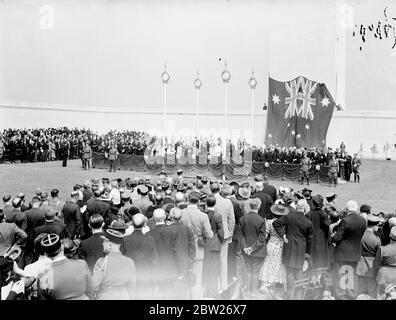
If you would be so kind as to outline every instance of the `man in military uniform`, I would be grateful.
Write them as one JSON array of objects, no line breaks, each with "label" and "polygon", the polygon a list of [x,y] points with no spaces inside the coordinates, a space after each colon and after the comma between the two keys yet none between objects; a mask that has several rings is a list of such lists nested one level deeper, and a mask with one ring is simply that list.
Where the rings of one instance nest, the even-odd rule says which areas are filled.
[{"label": "man in military uniform", "polygon": [[335,188],[338,181],[338,173],[339,169],[338,162],[335,158],[334,153],[332,156],[331,154],[331,159],[329,163],[330,168],[329,172],[330,182],[330,187],[332,183],[333,184]]},{"label": "man in military uniform", "polygon": [[108,153],[108,157],[110,164],[110,172],[111,172],[113,168],[115,173],[116,171],[116,167],[115,163],[117,159],[118,155],[118,151],[114,142],[111,147]]},{"label": "man in military uniform", "polygon": [[360,172],[361,160],[358,158],[356,152],[352,160],[353,171],[354,177],[354,181],[356,184],[356,180],[359,184],[360,182]]},{"label": "man in military uniform", "polygon": [[62,166],[63,167],[67,167],[67,160],[70,154],[70,145],[66,138],[63,138],[61,142],[61,156],[63,161]]},{"label": "man in military uniform", "polygon": [[309,171],[311,167],[312,164],[310,159],[307,154],[307,152],[305,152],[303,158],[300,163],[301,166],[300,171],[300,178],[301,184],[304,184],[304,180],[306,177],[307,183],[308,186],[309,184]]},{"label": "man in military uniform", "polygon": [[88,142],[84,145],[83,150],[83,166],[84,170],[90,169],[91,167],[92,150]]}]

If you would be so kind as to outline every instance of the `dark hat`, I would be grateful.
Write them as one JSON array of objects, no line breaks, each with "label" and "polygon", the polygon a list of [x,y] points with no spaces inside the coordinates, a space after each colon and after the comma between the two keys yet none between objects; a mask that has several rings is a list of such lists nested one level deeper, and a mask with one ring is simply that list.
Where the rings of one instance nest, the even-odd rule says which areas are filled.
[{"label": "dark hat", "polygon": [[303,194],[309,194],[307,193],[311,194],[312,192],[312,190],[308,188],[304,188],[302,191]]},{"label": "dark hat", "polygon": [[196,178],[197,180],[201,180],[202,178],[202,176],[201,175],[197,175]]},{"label": "dark hat", "polygon": [[11,195],[9,194],[5,194],[3,197],[3,201],[6,202],[10,201],[11,199]]},{"label": "dark hat", "polygon": [[255,176],[254,179],[256,182],[259,181],[264,181],[264,178],[262,174],[259,174]]},{"label": "dark hat", "polygon": [[210,179],[210,184],[217,183],[217,179],[213,177],[213,178]]},{"label": "dark hat", "polygon": [[180,183],[177,187],[177,191],[184,192],[185,190],[185,189],[184,185]]},{"label": "dark hat", "polygon": [[315,208],[322,208],[323,204],[324,204],[324,200],[322,196],[322,195],[319,194],[312,197],[312,202]]},{"label": "dark hat", "polygon": [[180,170],[177,170],[177,174],[179,175],[183,174],[183,170],[182,169],[178,169]]},{"label": "dark hat", "polygon": [[138,185],[141,185],[145,183],[145,180],[142,178],[141,177],[138,181]]},{"label": "dark hat", "polygon": [[241,185],[236,181],[232,181],[230,183],[229,181],[229,185],[232,187],[237,188]]},{"label": "dark hat", "polygon": [[369,205],[363,204],[362,206],[361,204],[360,211],[361,212],[370,213],[371,209],[371,206]]},{"label": "dark hat", "polygon": [[41,243],[41,246],[44,252],[51,256],[58,254],[61,247],[61,243],[60,238],[57,234],[52,234],[54,233],[50,234],[49,234],[42,239],[40,243]]},{"label": "dark hat", "polygon": [[160,175],[168,176],[167,175],[167,174],[163,169],[160,173]]},{"label": "dark hat", "polygon": [[289,213],[289,209],[283,205],[281,204],[275,204],[271,206],[271,211],[274,215],[281,216],[285,215]]},{"label": "dark hat", "polygon": [[168,189],[170,185],[169,184],[167,181],[163,182],[161,185],[161,189],[164,190]]},{"label": "dark hat", "polygon": [[250,187],[244,187],[246,186],[242,187],[242,185],[238,190],[238,192],[239,196],[240,196],[245,199],[251,198],[250,197],[251,195],[251,191]]},{"label": "dark hat", "polygon": [[110,229],[121,231],[125,231],[128,227],[123,220],[116,220],[111,223],[111,225],[107,228]]},{"label": "dark hat", "polygon": [[203,183],[209,182],[208,181],[208,177],[207,176],[203,176],[201,180]]},{"label": "dark hat", "polygon": [[121,244],[124,237],[124,231],[122,231],[108,228],[105,232],[105,235],[101,237],[103,238],[101,239],[107,240],[113,243],[117,244]]}]

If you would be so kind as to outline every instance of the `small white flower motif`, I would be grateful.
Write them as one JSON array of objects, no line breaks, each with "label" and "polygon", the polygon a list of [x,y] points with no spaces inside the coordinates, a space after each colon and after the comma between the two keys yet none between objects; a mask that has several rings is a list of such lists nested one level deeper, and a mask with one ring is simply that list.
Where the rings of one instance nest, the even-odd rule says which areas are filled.
[{"label": "small white flower motif", "polygon": [[309,130],[310,127],[309,124],[306,124],[305,126],[306,130]]},{"label": "small white flower motif", "polygon": [[321,101],[321,103],[323,107],[327,107],[328,106],[330,102],[328,98],[326,97],[324,97]]},{"label": "small white flower motif", "polygon": [[299,138],[302,136],[299,134],[298,133],[296,137]]},{"label": "small white flower motif", "polygon": [[294,130],[290,133],[293,135],[295,135],[295,131]]}]

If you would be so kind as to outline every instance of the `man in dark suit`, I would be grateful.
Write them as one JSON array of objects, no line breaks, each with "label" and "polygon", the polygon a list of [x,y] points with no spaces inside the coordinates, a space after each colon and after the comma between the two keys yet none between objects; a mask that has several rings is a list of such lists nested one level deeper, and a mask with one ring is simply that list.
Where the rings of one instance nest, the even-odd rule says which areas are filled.
[{"label": "man in dark suit", "polygon": [[243,254],[247,276],[247,291],[253,296],[258,293],[259,283],[259,273],[265,257],[267,253],[266,246],[266,225],[265,220],[258,213],[261,203],[260,199],[256,198],[251,200],[250,205],[251,209],[249,213],[240,218],[237,228],[238,251]]},{"label": "man in dark suit", "polygon": [[21,199],[22,202],[21,207],[21,211],[23,212],[28,210],[29,209],[31,208],[25,204],[25,195],[24,193],[20,193],[16,196]]},{"label": "man in dark suit", "polygon": [[273,203],[274,203],[272,197],[267,193],[263,191],[264,189],[264,185],[262,181],[258,181],[260,182],[256,182],[255,186],[256,192],[250,197],[253,198],[258,198],[261,200],[261,204],[260,208],[258,212],[261,217],[265,219],[271,219],[272,217],[272,213],[270,209]]},{"label": "man in dark suit", "polygon": [[27,220],[27,226],[26,233],[31,234],[35,228],[39,226],[44,224],[45,220],[45,216],[44,212],[40,207],[40,199],[36,196],[35,195],[32,199],[31,204],[32,202],[32,208],[24,212],[26,214]]},{"label": "man in dark suit", "polygon": [[59,221],[54,220],[55,216],[55,210],[51,208],[45,212],[45,223],[42,225],[35,228],[34,229],[33,234],[32,241],[39,235],[42,233],[46,233],[49,234],[53,233],[58,235],[61,239],[63,239],[69,236],[68,232],[66,228],[66,225]]},{"label": "man in dark suit", "polygon": [[98,214],[93,214],[89,219],[89,226],[92,231],[92,235],[88,238],[82,241],[80,246],[78,249],[78,256],[86,261],[91,272],[92,273],[94,269],[95,264],[99,258],[104,257],[103,248],[103,240],[102,236],[105,234],[103,232],[104,220],[102,216]]},{"label": "man in dark suit", "polygon": [[80,207],[77,204],[78,199],[79,195],[77,191],[73,191],[71,194],[71,199],[63,205],[62,214],[66,227],[72,239],[79,237],[82,230],[82,216],[80,211]]},{"label": "man in dark suit", "polygon": [[273,226],[279,236],[283,238],[285,242],[282,253],[282,260],[287,272],[287,286],[289,298],[293,298],[291,295],[293,291],[292,289],[295,281],[300,279],[302,275],[303,264],[305,259],[309,259],[311,252],[311,244],[313,233],[312,222],[307,218],[303,214],[309,210],[309,205],[305,199],[300,199],[297,202],[295,211],[291,211],[287,214],[278,219],[273,222]]},{"label": "man in dark suit", "polygon": [[335,233],[331,237],[331,242],[336,244],[334,251],[335,266],[334,269],[334,281],[333,279],[335,297],[339,299],[356,299],[356,281],[355,272],[357,264],[361,256],[361,240],[364,234],[366,227],[366,220],[357,214],[358,206],[357,201],[351,200],[347,202],[345,210],[347,214],[342,218]]},{"label": "man in dark suit", "polygon": [[153,283],[152,279],[157,261],[157,255],[155,243],[149,232],[144,234],[142,230],[146,223],[146,217],[140,213],[133,216],[132,221],[134,229],[133,233],[125,237],[122,242],[120,248],[121,253],[130,258],[135,262],[136,268],[136,281],[137,299],[149,299],[152,297],[153,289]]},{"label": "man in dark suit", "polygon": [[105,220],[105,224],[107,216],[110,214],[110,206],[107,202],[101,201],[102,190],[95,190],[94,193],[94,197],[88,200],[87,203],[87,208],[85,213],[84,214],[84,229],[87,229],[88,223],[90,216],[91,216],[95,214],[100,214]]},{"label": "man in dark suit", "polygon": [[257,182],[263,182],[263,187],[262,192],[269,194],[271,197],[274,203],[277,198],[277,191],[275,187],[269,184],[269,183],[268,179],[263,177],[263,175],[259,174],[253,179]]}]

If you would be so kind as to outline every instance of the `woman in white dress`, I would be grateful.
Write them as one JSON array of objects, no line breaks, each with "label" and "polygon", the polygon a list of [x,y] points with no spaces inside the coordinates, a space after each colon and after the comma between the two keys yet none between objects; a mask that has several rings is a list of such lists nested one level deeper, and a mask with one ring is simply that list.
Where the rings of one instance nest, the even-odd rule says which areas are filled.
[{"label": "woman in white dress", "polygon": [[271,289],[274,287],[283,286],[283,289],[286,289],[286,270],[282,262],[282,253],[284,240],[280,237],[271,224],[278,218],[285,215],[289,212],[288,208],[283,205],[278,203],[273,205],[271,208],[274,218],[266,221],[266,235],[270,237],[267,243],[267,254],[260,272],[261,287],[260,292],[273,296]]}]

